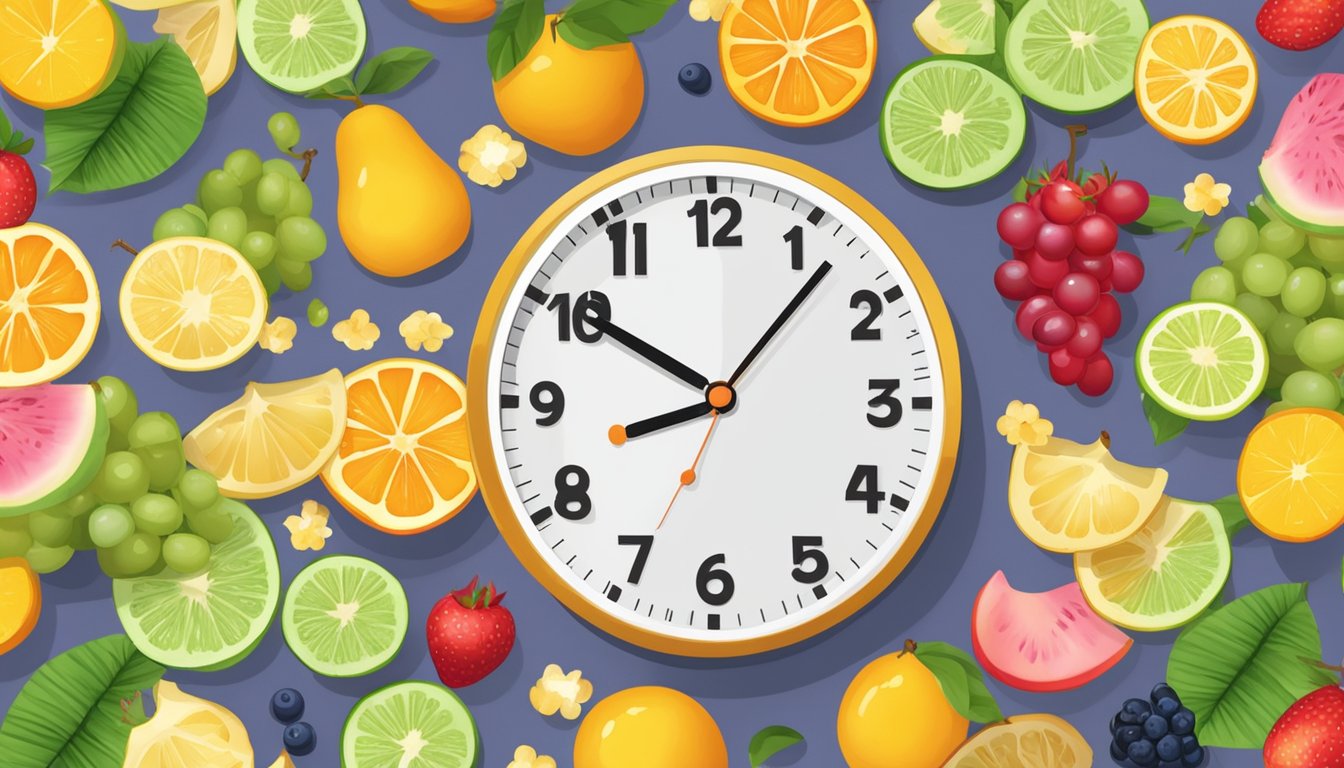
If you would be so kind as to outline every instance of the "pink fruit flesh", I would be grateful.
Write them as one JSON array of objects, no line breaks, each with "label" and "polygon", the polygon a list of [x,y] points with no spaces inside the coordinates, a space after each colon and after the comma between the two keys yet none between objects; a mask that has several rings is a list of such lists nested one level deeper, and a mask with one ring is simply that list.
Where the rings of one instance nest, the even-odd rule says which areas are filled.
[{"label": "pink fruit flesh", "polygon": [[1330,235],[1344,234],[1344,186],[1339,179],[1339,169],[1344,166],[1344,74],[1324,73],[1316,76],[1291,100],[1259,168],[1264,191],[1276,209],[1295,222],[1311,230]]},{"label": "pink fruit flesh", "polygon": [[32,387],[0,390],[0,508],[19,507],[38,501],[68,480],[74,468],[79,467],[90,448],[90,442],[95,433],[97,414],[96,395],[88,385],[45,384]]}]

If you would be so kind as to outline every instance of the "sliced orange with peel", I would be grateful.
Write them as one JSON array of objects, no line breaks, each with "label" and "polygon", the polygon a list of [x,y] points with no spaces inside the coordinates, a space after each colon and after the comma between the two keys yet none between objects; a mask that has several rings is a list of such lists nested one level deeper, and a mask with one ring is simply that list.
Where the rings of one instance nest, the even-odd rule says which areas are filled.
[{"label": "sliced orange with peel", "polygon": [[41,611],[41,593],[39,578],[23,557],[0,558],[0,656],[18,646],[31,632],[36,625]]},{"label": "sliced orange with peel", "polygon": [[719,53],[724,82],[735,100],[753,115],[776,124],[800,127],[817,125],[834,120],[852,108],[864,94],[872,78],[877,50],[875,22],[864,0],[745,0],[730,5],[720,24]]},{"label": "sliced orange with peel", "polygon": [[72,106],[86,101],[104,90],[116,78],[125,50],[125,33],[121,23],[109,5],[101,0],[24,0],[0,3],[0,83],[16,99],[40,109],[47,110]]},{"label": "sliced orange with peel", "polygon": [[1242,504],[1250,521],[1266,535],[1282,541],[1305,542],[1321,539],[1344,524],[1344,416],[1334,411],[1312,408],[1296,408],[1278,412],[1265,418],[1252,430],[1243,447],[1237,470],[1237,487]]},{"label": "sliced orange with peel", "polygon": [[40,224],[28,223],[15,228],[0,230],[0,387],[26,387],[54,380],[77,366],[92,346],[100,320],[100,299],[97,283],[91,266],[76,244],[59,231]]},{"label": "sliced orange with peel", "polygon": [[1208,144],[1218,141],[1236,131],[1250,115],[1258,87],[1258,67],[1252,50],[1236,30],[1219,20],[1199,15],[1180,15],[1161,21],[1150,28],[1141,46],[1135,70],[1135,93],[1140,110],[1148,122],[1161,134],[1174,141],[1190,144]]},{"label": "sliced orange with peel", "polygon": [[392,534],[413,534],[436,526],[456,515],[477,492],[477,476],[471,460],[466,414],[466,386],[456,375],[434,364],[415,359],[393,358],[371,364],[346,376],[347,410],[345,434],[321,477],[333,496],[363,523]]}]

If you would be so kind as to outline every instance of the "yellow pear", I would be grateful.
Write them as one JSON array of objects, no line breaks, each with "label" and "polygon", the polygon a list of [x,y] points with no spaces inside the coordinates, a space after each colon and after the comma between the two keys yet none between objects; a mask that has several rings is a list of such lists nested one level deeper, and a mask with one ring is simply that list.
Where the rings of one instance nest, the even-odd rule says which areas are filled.
[{"label": "yellow pear", "polygon": [[336,134],[336,159],[338,171],[338,225],[347,249],[362,266],[374,273],[389,277],[403,277],[425,270],[452,255],[464,243],[471,225],[470,203],[464,186],[456,171],[429,147],[406,119],[396,111],[380,105],[364,105],[345,117]]}]

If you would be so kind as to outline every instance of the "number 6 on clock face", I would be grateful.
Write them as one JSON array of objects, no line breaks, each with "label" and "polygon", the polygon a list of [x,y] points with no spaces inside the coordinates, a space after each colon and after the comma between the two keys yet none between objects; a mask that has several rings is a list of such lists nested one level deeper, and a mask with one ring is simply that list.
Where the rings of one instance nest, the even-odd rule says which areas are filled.
[{"label": "number 6 on clock face", "polygon": [[486,502],[509,546],[537,579],[582,618],[628,641],[665,652],[707,656],[741,655],[781,647],[831,627],[880,594],[908,563],[933,524],[950,483],[960,428],[960,378],[951,324],[932,280],[912,248],[876,209],[838,182],[793,161],[745,150],[706,147],[672,150],[629,161],[600,173],[560,200],[528,230],[501,269],[478,324],[468,375],[472,448]]}]

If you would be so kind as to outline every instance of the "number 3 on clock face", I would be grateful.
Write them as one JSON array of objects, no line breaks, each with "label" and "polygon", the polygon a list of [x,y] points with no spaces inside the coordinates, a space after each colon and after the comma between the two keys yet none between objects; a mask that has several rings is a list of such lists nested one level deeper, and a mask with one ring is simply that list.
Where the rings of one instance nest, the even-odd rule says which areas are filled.
[{"label": "number 3 on clock face", "polygon": [[805,166],[772,155],[728,148],[688,148],[637,158],[600,173],[553,205],[525,234],[500,271],[479,323],[468,374],[472,446],[486,502],[508,544],[536,578],[571,609],[606,631],[653,650],[707,656],[737,655],[777,648],[820,632],[858,610],[890,584],[925,539],[946,494],[955,458],[960,422],[960,383],[955,340],[941,297],[912,248],[876,209],[839,183]]}]

